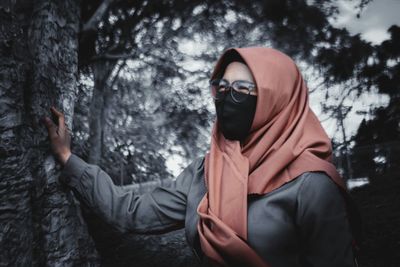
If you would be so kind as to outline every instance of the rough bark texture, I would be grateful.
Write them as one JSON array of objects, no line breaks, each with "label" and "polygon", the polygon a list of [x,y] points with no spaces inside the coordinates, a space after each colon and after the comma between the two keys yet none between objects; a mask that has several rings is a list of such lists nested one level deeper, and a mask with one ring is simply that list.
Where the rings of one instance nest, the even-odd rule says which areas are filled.
[{"label": "rough bark texture", "polygon": [[24,9],[30,6],[3,4],[0,9],[0,43],[1,47],[0,64],[0,164],[0,260],[0,266],[29,266],[33,253],[34,234],[32,230],[33,224],[33,216],[31,206],[31,196],[30,192],[34,181],[29,168],[27,149],[29,144],[23,136],[30,133],[25,127],[27,123],[25,119],[24,90],[28,81],[29,63],[24,60],[28,55],[25,32],[27,27],[26,22],[29,15]]},{"label": "rough bark texture", "polygon": [[89,236],[79,208],[70,191],[66,191],[58,183],[59,168],[50,152],[46,129],[39,121],[43,115],[49,115],[49,107],[53,105],[66,114],[68,127],[72,128],[72,119],[75,97],[77,66],[77,35],[79,19],[79,2],[74,0],[64,1],[11,1],[1,4],[0,11],[1,28],[0,89],[0,133],[1,137],[0,150],[1,167],[0,172],[0,243],[1,251],[0,266],[92,266],[99,262],[93,242]]}]

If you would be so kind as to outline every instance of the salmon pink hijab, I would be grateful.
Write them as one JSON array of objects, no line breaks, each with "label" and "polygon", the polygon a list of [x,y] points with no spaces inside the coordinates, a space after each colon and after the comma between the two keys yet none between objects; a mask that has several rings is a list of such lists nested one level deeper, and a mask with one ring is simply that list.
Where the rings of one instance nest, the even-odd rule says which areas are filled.
[{"label": "salmon pink hijab", "polygon": [[197,226],[202,250],[215,265],[230,266],[253,266],[261,267],[269,266],[247,243],[247,195],[252,194],[265,194],[276,189],[307,171],[323,171],[341,187],[346,190],[343,181],[332,162],[332,148],[330,140],[313,111],[309,108],[308,88],[296,64],[289,56],[275,49],[263,47],[228,48],[217,62],[211,78],[216,78],[225,65],[226,55],[236,51],[246,63],[254,78],[258,92],[255,116],[248,136],[242,146],[239,141],[226,140],[218,129],[216,120],[213,126],[210,149],[205,158],[205,179],[207,192],[200,202],[197,209],[200,218]]}]

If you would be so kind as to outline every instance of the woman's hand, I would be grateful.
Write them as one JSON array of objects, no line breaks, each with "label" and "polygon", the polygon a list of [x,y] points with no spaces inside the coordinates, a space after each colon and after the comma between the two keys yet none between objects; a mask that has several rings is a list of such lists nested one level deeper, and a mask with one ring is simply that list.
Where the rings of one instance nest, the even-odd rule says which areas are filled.
[{"label": "woman's hand", "polygon": [[58,127],[48,116],[44,117],[43,121],[48,131],[52,151],[57,160],[64,166],[68,159],[71,154],[70,146],[71,140],[70,131],[66,125],[65,126],[65,121],[64,114],[60,112],[53,107],[50,108],[53,115],[57,117],[58,123]]}]

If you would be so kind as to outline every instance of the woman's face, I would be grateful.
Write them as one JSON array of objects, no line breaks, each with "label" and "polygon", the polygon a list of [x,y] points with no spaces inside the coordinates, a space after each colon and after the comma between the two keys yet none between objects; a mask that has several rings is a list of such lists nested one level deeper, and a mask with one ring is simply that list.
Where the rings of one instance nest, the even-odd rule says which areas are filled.
[{"label": "woman's face", "polygon": [[[254,79],[249,68],[244,64],[240,62],[231,62],[226,68],[224,74],[222,78],[227,80],[227,81],[231,83],[236,80],[245,80],[250,82],[255,83]],[[256,90],[251,91],[250,95],[257,95],[257,88],[255,88]]]},{"label": "woman's face", "polygon": [[[243,142],[250,131],[255,113],[257,102],[257,89],[255,86],[255,82],[250,70],[246,65],[240,62],[231,62],[226,68],[222,79],[226,80],[223,86],[217,90],[223,89],[221,99],[216,99],[215,103],[219,129],[225,137],[226,139],[233,140],[237,140]],[[239,80],[247,82],[242,84],[242,86],[237,86],[233,91],[232,83]],[[226,84],[228,81],[231,85],[230,89]],[[230,94],[226,94],[225,90],[230,90]],[[252,83],[252,85],[245,85],[247,83]]]}]

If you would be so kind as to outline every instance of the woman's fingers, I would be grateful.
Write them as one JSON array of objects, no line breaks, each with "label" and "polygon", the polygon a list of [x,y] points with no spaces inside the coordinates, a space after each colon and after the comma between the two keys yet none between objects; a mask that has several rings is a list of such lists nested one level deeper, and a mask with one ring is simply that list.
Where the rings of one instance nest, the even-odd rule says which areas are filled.
[{"label": "woman's fingers", "polygon": [[52,112],[56,117],[57,115],[58,120],[58,124],[60,132],[61,133],[63,133],[65,129],[65,123],[64,114],[59,111],[54,107],[53,106],[50,108]]},{"label": "woman's fingers", "polygon": [[64,114],[59,111],[54,107],[50,107],[51,114],[56,117],[58,124],[54,123],[53,120],[46,116],[42,120],[47,128],[51,145],[52,152],[61,163],[65,164],[66,160],[71,153],[70,146],[71,138],[70,134],[70,130],[65,123]]},{"label": "woman's fingers", "polygon": [[57,126],[47,117],[45,117],[44,120],[45,125],[48,131],[48,133],[51,139],[55,138],[57,134]]},{"label": "woman's fingers", "polygon": [[50,137],[53,138],[57,136],[64,137],[69,134],[70,134],[71,131],[65,123],[65,118],[63,113],[59,111],[53,106],[51,107],[50,108],[51,112],[57,119],[58,125],[53,122],[52,120],[47,117],[45,117],[44,121],[48,130],[49,134]]}]

